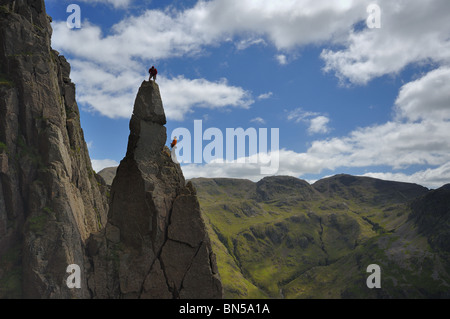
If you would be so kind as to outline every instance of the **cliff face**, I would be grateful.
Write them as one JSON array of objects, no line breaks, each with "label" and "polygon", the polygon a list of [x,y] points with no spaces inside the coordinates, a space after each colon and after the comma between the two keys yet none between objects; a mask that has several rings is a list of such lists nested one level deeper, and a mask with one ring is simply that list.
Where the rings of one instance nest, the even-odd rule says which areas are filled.
[{"label": "cliff face", "polygon": [[[130,128],[128,151],[118,170],[111,192],[110,210],[104,180],[93,171],[80,123],[79,111],[75,98],[75,86],[69,78],[70,66],[64,58],[51,48],[51,28],[43,0],[0,1],[0,298],[222,298],[222,289],[215,260],[202,218],[194,187],[185,181],[179,165],[174,164],[166,147],[166,121],[158,86],[154,83],[144,81],[137,97]],[[67,266],[77,264],[80,268],[81,289],[67,288]]]},{"label": "cliff face", "polygon": [[195,189],[190,182],[186,185],[180,166],[172,161],[169,150],[165,145],[167,138],[165,125],[166,121],[157,83],[144,81],[137,96],[130,124],[130,133],[127,153],[117,170],[117,174],[112,185],[110,207],[107,224],[104,231],[91,237],[88,247],[93,272],[88,284],[95,298],[222,298],[222,290],[215,259],[201,215]]},{"label": "cliff face", "polygon": [[66,60],[50,47],[51,32],[50,19],[46,14],[43,0],[1,1],[0,2],[0,196],[0,298],[22,297],[29,298],[86,298],[90,295],[83,275],[81,289],[68,289],[65,283],[67,265],[78,264],[83,274],[85,270],[85,242],[92,232],[98,232],[106,222],[107,202],[102,193],[102,180],[97,178],[92,168],[80,123],[78,106],[75,100],[75,87],[69,77],[70,67]]}]

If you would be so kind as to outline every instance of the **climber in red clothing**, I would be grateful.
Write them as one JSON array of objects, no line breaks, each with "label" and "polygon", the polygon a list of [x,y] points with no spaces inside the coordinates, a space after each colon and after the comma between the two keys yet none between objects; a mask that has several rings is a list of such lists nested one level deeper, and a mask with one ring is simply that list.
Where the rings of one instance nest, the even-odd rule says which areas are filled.
[{"label": "climber in red clothing", "polygon": [[149,70],[150,75],[149,82],[153,77],[154,81],[156,81],[156,77],[158,72],[156,68],[153,65]]},{"label": "climber in red clothing", "polygon": [[171,144],[171,148],[173,149],[177,144],[177,137],[174,137],[174,139]]}]

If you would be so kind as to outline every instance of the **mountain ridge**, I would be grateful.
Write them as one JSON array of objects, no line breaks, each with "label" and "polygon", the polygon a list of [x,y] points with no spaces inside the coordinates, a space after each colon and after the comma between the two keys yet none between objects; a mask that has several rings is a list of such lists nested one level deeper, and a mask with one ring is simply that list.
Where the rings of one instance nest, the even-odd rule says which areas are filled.
[{"label": "mountain ridge", "polygon": [[[209,178],[191,179],[197,191],[218,259],[218,264],[224,286],[224,294],[226,298],[399,298],[447,298],[450,285],[450,257],[442,246],[448,244],[448,220],[437,228],[432,208],[428,211],[423,209],[436,201],[432,195],[446,190],[446,186],[438,190],[430,190],[417,184],[385,181],[372,178],[351,176],[340,174],[309,185],[320,191],[316,197],[294,196],[296,192],[295,186],[279,197],[265,198],[258,197],[255,182],[227,179],[227,188]],[[368,275],[365,268],[371,264],[379,264],[382,270],[382,289],[369,289],[365,284]],[[449,198],[445,192],[440,197],[442,204],[441,214],[446,218],[450,217]],[[266,184],[272,180],[275,184],[268,187],[277,189],[281,180],[293,181],[291,177],[265,178]],[[298,185],[308,188],[304,181],[297,181]],[[244,185],[250,186],[246,189],[238,189]],[[233,278],[240,278],[239,284]],[[421,225],[426,225],[425,230],[421,229]],[[437,232],[437,237],[429,236]],[[228,194],[237,194],[233,198]]]}]

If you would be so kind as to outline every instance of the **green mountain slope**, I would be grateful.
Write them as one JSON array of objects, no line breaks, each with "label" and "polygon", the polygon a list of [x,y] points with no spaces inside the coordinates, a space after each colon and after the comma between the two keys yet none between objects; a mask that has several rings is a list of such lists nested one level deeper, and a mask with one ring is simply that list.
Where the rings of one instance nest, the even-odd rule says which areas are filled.
[{"label": "green mountain slope", "polygon": [[[224,288],[224,298],[427,298],[450,297],[450,264],[446,247],[449,247],[448,224],[450,214],[448,190],[431,191],[421,186],[346,175],[339,175],[319,181],[312,185],[293,177],[268,177],[256,183],[247,180],[227,179],[193,179],[204,216],[207,222]],[[365,282],[370,274],[365,271],[370,264],[378,264],[381,268],[382,289],[369,289]],[[434,206],[439,207],[439,218],[426,209]],[[433,230],[439,229],[438,236]]]}]

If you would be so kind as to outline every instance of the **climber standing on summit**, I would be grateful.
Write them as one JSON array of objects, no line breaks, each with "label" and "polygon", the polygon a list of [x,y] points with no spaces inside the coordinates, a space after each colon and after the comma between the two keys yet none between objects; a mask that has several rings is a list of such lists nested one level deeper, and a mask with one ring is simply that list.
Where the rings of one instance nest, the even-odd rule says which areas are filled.
[{"label": "climber standing on summit", "polygon": [[149,81],[151,81],[152,77],[156,83],[156,77],[158,72],[156,68],[153,65],[149,70],[150,76]]}]

